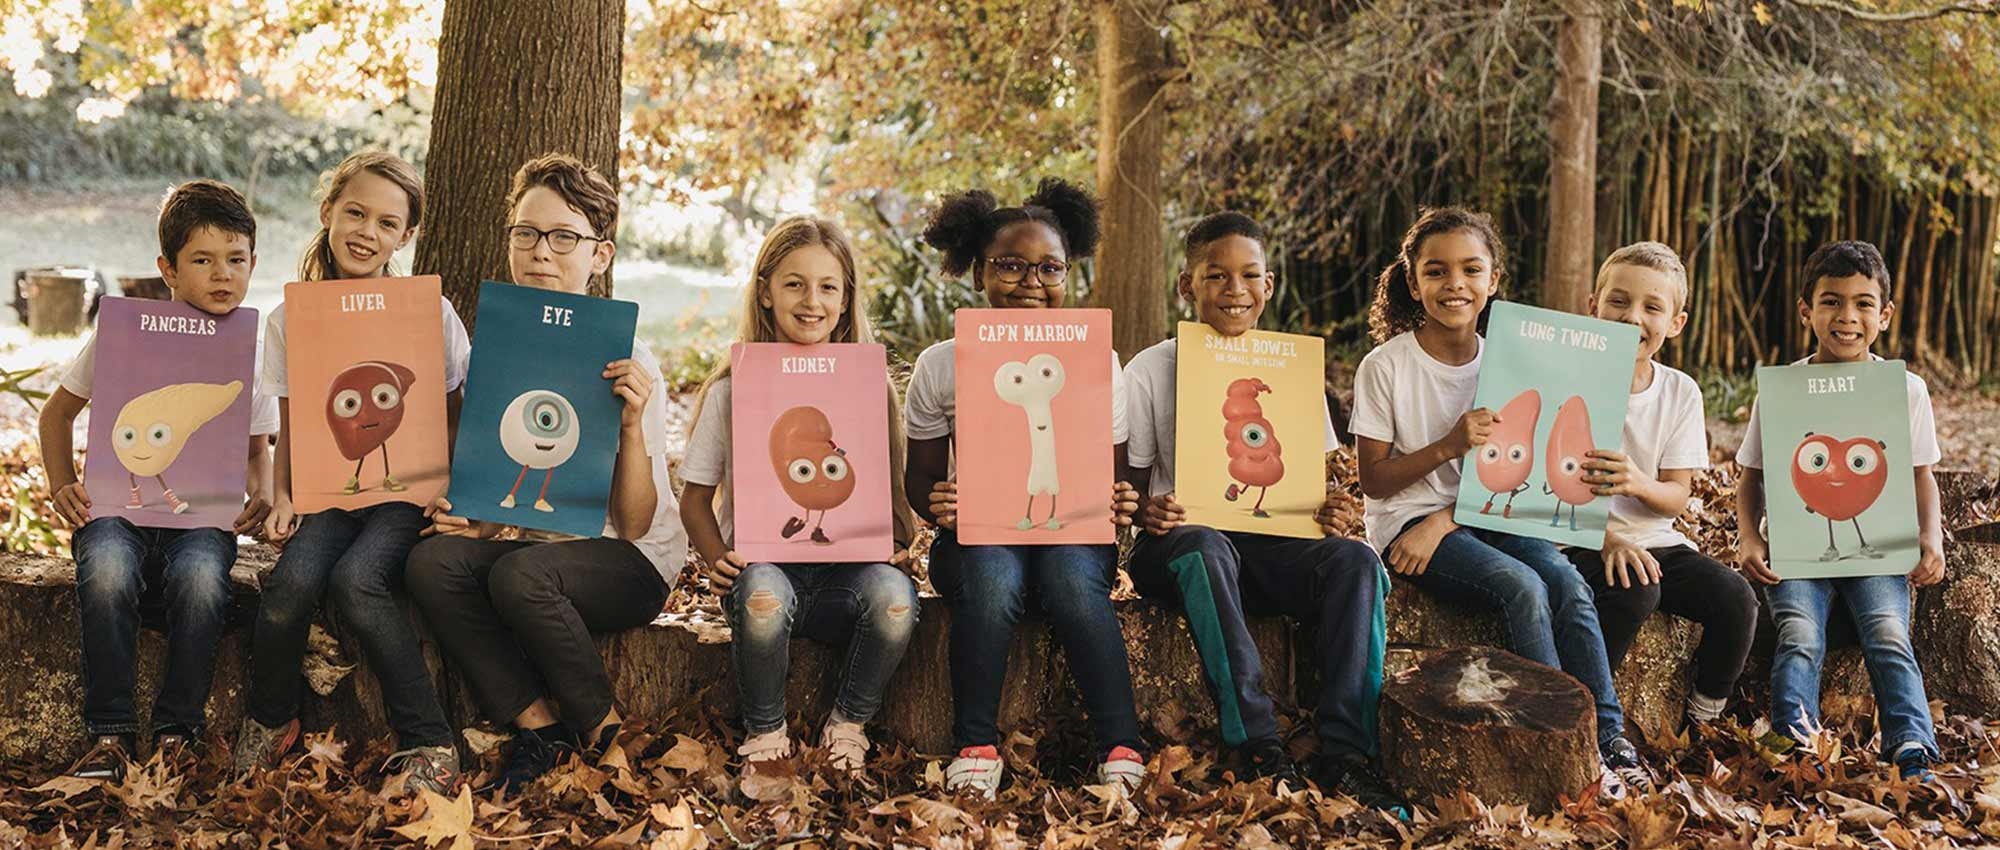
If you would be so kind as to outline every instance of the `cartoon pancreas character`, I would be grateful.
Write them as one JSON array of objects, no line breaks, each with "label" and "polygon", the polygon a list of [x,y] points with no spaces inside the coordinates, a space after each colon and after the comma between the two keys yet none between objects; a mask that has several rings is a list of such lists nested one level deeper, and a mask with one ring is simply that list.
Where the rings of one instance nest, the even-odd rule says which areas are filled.
[{"label": "cartoon pancreas character", "polygon": [[1833,527],[1836,521],[1852,521],[1861,545],[1856,556],[1871,559],[1884,558],[1883,553],[1870,546],[1862,534],[1857,517],[1875,503],[1885,488],[1887,477],[1886,444],[1873,438],[1857,437],[1843,441],[1809,432],[1795,450],[1792,466],[1792,479],[1795,490],[1808,511],[1827,519],[1828,547],[1820,558],[1823,563],[1843,558],[1834,541]]},{"label": "cartoon pancreas character", "polygon": [[1027,500],[1023,518],[1017,524],[1016,529],[1024,531],[1034,528],[1032,517],[1035,498],[1040,495],[1049,495],[1049,512],[1044,527],[1050,530],[1061,529],[1061,524],[1056,517],[1060,484],[1056,453],[1056,442],[1051,403],[1064,387],[1066,375],[1062,362],[1054,354],[1036,354],[1025,362],[1010,361],[1001,365],[994,374],[995,390],[1002,402],[1022,408],[1025,414],[1030,456],[1026,482]]},{"label": "cartoon pancreas character", "polygon": [[1586,403],[1580,396],[1572,396],[1559,407],[1548,437],[1544,493],[1555,495],[1558,500],[1550,526],[1555,527],[1560,524],[1563,506],[1569,506],[1571,531],[1578,530],[1576,508],[1595,499],[1591,485],[1584,481],[1586,454],[1595,449]]},{"label": "cartoon pancreas character", "polygon": [[1229,472],[1232,482],[1225,491],[1225,499],[1233,502],[1253,487],[1261,489],[1251,512],[1254,517],[1267,518],[1271,515],[1260,507],[1269,488],[1283,478],[1282,448],[1271,424],[1264,416],[1257,396],[1273,391],[1266,383],[1256,378],[1236,379],[1228,386],[1222,412],[1225,418],[1224,431],[1230,463]]},{"label": "cartoon pancreas character", "polygon": [[781,488],[792,501],[804,511],[803,517],[788,517],[781,531],[782,537],[790,539],[806,527],[814,512],[820,513],[819,521],[812,524],[810,540],[820,544],[833,543],[822,528],[827,512],[845,503],[855,491],[856,482],[844,451],[834,442],[831,422],[817,407],[799,406],[784,411],[773,424],[769,437],[769,456]]},{"label": "cartoon pancreas character", "polygon": [[556,467],[567,462],[575,454],[580,438],[576,410],[564,396],[549,390],[535,389],[519,394],[502,413],[498,429],[499,438],[504,451],[515,462],[521,465],[521,472],[499,506],[510,509],[516,505],[516,495],[530,469],[546,470],[533,509],[551,513],[556,509],[545,499]]},{"label": "cartoon pancreas character", "polygon": [[1533,441],[1541,410],[1541,398],[1538,391],[1529,388],[1503,406],[1487,443],[1480,447],[1476,455],[1476,472],[1481,484],[1491,493],[1480,514],[1489,514],[1500,493],[1508,494],[1502,510],[1502,518],[1510,518],[1514,499],[1528,488],[1527,480],[1533,469],[1534,456]]},{"label": "cartoon pancreas character", "polygon": [[359,478],[366,457],[378,449],[382,452],[384,470],[381,485],[385,491],[398,492],[408,489],[391,474],[386,442],[398,431],[404,416],[404,397],[415,380],[414,371],[400,364],[380,361],[365,361],[347,367],[335,376],[328,391],[325,415],[337,447],[345,458],[356,462],[355,470],[342,489],[344,495],[353,495],[361,490]]},{"label": "cartoon pancreas character", "polygon": [[134,397],[119,410],[112,431],[112,449],[131,481],[131,493],[127,508],[136,510],[144,507],[138,479],[149,476],[159,482],[166,502],[175,514],[185,513],[191,507],[164,481],[164,473],[177,459],[195,432],[205,424],[228,409],[242,391],[242,381],[232,381],[226,384],[185,383],[165,386]]}]

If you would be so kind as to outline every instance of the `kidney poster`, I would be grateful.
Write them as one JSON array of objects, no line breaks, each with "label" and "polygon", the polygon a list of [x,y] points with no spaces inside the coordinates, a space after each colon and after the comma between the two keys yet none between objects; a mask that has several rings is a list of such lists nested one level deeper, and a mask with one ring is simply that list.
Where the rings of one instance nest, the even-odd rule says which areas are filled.
[{"label": "kidney poster", "polygon": [[1326,499],[1325,454],[1333,438],[1324,387],[1324,341],[1318,337],[1254,330],[1235,337],[1222,336],[1203,323],[1179,323],[1176,376],[1175,495],[1190,523],[1225,530],[1314,539],[1324,536],[1315,516]]},{"label": "kidney poster", "polygon": [[350,510],[393,501],[429,505],[445,486],[448,468],[442,289],[437,276],[290,283],[285,287],[285,327],[291,437],[291,499],[300,515],[336,507]]},{"label": "kidney poster", "polygon": [[731,351],[731,482],[734,508],[733,547],[746,561],[775,563],[886,562],[895,552],[891,501],[892,473],[888,412],[890,401],[885,347],[873,344],[830,344],[803,346],[787,343],[734,344]]},{"label": "kidney poster", "polygon": [[1761,434],[1771,567],[1784,579],[1829,578],[1908,574],[1920,560],[1906,366],[1901,360],[1758,368],[1756,413]]},{"label": "kidney poster", "polygon": [[612,391],[613,381],[601,377],[607,364],[630,357],[639,308],[634,303],[490,281],[481,284],[475,324],[475,336],[452,463],[449,493],[453,513],[466,518],[585,537],[599,537],[605,530],[623,403]]},{"label": "kidney poster", "polygon": [[94,367],[84,483],[93,516],[120,516],[138,526],[160,528],[230,528],[243,509],[259,315],[253,308],[240,308],[219,317],[180,302],[107,296],[100,307],[94,339]]},{"label": "kidney poster", "polygon": [[957,414],[954,451],[959,492],[958,539],[965,544],[1107,544],[1116,541],[1111,519],[1113,366],[1110,310],[1101,309],[1029,309],[967,308],[956,311],[954,357]]},{"label": "kidney poster", "polygon": [[1639,337],[1637,326],[1507,302],[1494,302],[1490,315],[1474,404],[1498,414],[1488,443],[1474,448],[1466,458],[1454,518],[1457,524],[1549,540],[1558,544],[1601,550],[1612,497],[1598,497],[1584,480],[1588,452],[1598,449],[1620,451]]}]

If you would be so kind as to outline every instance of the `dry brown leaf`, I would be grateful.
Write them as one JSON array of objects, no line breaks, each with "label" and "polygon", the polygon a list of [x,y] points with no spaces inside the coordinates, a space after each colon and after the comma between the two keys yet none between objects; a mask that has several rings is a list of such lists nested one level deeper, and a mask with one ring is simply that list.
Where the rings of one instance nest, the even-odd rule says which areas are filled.
[{"label": "dry brown leaf", "polygon": [[1878,828],[1886,826],[1898,819],[1894,813],[1872,803],[1830,791],[1825,791],[1820,794],[1821,801],[1834,808],[1837,817],[1844,822]]},{"label": "dry brown leaf", "polygon": [[419,790],[419,796],[425,807],[425,818],[415,823],[395,827],[391,830],[408,839],[422,842],[427,847],[434,847],[443,842],[450,841],[450,850],[472,850],[474,844],[472,832],[473,804],[471,788],[461,787],[457,798],[447,799],[427,789]]},{"label": "dry brown leaf", "polygon": [[711,757],[708,747],[700,741],[686,735],[676,735],[676,743],[658,762],[660,766],[689,773],[699,773],[708,771]]}]

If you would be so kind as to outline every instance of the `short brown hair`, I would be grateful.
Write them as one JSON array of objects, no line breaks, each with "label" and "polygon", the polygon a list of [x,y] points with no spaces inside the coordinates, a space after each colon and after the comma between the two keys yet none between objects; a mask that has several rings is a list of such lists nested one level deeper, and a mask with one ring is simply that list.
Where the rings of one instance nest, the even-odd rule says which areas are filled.
[{"label": "short brown hair", "polygon": [[1659,271],[1673,278],[1676,283],[1676,310],[1684,310],[1690,294],[1686,268],[1676,252],[1666,245],[1655,241],[1642,241],[1619,248],[1606,258],[1598,271],[1593,292],[1600,293],[1607,282],[1609,271],[1614,265],[1626,265]]},{"label": "short brown hair", "polygon": [[1809,301],[1815,297],[1821,279],[1866,276],[1878,284],[1883,302],[1893,302],[1891,279],[1880,251],[1871,243],[1865,241],[1849,240],[1823,244],[1812,252],[1805,263],[1801,301]]},{"label": "short brown hair", "polygon": [[516,207],[527,191],[538,186],[547,187],[561,196],[568,205],[582,214],[600,239],[614,239],[620,203],[616,188],[599,170],[568,154],[550,153],[531,160],[521,166],[515,173],[507,204],[510,211]]},{"label": "short brown hair", "polygon": [[178,255],[198,229],[209,228],[246,237],[254,253],[256,242],[256,222],[243,195],[228,184],[208,179],[197,179],[176,186],[162,201],[157,226],[161,254],[171,266],[177,265]]}]

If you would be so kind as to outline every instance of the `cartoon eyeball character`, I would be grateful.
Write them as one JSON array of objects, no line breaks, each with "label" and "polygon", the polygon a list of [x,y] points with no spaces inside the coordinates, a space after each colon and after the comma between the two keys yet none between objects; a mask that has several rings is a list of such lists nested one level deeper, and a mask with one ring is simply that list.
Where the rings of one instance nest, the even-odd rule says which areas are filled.
[{"label": "cartoon eyeball character", "polygon": [[1559,407],[1548,438],[1545,474],[1548,480],[1543,489],[1560,500],[1551,523],[1551,528],[1559,524],[1564,504],[1569,506],[1571,530],[1577,530],[1576,508],[1595,499],[1591,485],[1584,480],[1586,455],[1595,448],[1586,403],[1580,396],[1572,396]]},{"label": "cartoon eyeball character", "polygon": [[577,411],[564,396],[550,390],[537,389],[523,392],[510,402],[500,418],[499,435],[504,452],[515,462],[532,469],[551,469],[565,463],[574,455],[580,440]]},{"label": "cartoon eyeball character", "polygon": [[781,534],[787,540],[805,528],[813,513],[820,512],[819,523],[814,523],[810,540],[819,543],[830,543],[822,528],[826,512],[847,502],[855,490],[856,480],[845,452],[834,442],[832,425],[824,413],[816,407],[800,406],[785,410],[774,423],[769,436],[769,456],[781,487],[789,498],[805,511],[804,517],[789,517]]},{"label": "cartoon eyeball character", "polygon": [[404,416],[404,397],[416,379],[414,371],[400,364],[378,361],[367,361],[352,365],[335,376],[327,397],[326,416],[337,447],[346,459],[358,461],[384,445],[398,431]]},{"label": "cartoon eyeball character", "polygon": [[1857,437],[1842,441],[1827,436],[1808,434],[1795,450],[1792,467],[1792,478],[1795,490],[1809,510],[1832,521],[1852,520],[1871,507],[1883,492],[1887,481],[1887,462],[1884,442],[1868,437]]},{"label": "cartoon eyeball character", "polygon": [[1490,438],[1476,453],[1475,469],[1480,482],[1491,494],[1481,513],[1490,513],[1494,502],[1502,492],[1508,495],[1502,510],[1503,518],[1510,518],[1513,500],[1528,488],[1527,481],[1533,469],[1534,457],[1533,440],[1541,410],[1541,398],[1538,391],[1530,389],[1519,394],[1502,407]]}]

